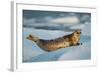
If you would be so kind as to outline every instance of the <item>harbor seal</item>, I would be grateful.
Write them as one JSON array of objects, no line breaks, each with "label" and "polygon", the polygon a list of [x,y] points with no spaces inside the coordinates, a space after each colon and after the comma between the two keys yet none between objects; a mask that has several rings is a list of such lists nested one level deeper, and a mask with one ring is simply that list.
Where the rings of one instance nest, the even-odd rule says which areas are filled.
[{"label": "harbor seal", "polygon": [[81,32],[81,30],[75,30],[72,34],[66,35],[55,39],[49,40],[41,39],[35,36],[30,34],[27,38],[28,39],[34,42],[42,49],[49,52],[54,51],[59,49],[68,47],[73,46],[79,45],[82,43],[79,43]]}]

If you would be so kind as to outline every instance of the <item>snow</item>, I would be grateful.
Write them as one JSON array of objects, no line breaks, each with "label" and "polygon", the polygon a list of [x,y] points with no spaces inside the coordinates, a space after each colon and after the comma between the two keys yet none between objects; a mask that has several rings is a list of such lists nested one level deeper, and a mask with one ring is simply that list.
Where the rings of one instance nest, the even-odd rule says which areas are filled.
[{"label": "snow", "polygon": [[60,49],[56,51],[51,52],[47,52],[43,50],[34,43],[31,41],[25,38],[30,34],[34,34],[33,35],[37,36],[42,39],[52,39],[63,36],[67,34],[73,33],[71,32],[67,32],[59,30],[47,30],[41,29],[27,28],[23,28],[23,62],[34,62],[49,61],[54,61],[69,60],[80,60],[91,59],[91,46],[90,41],[91,43],[91,37],[83,34],[81,37],[80,43],[81,41],[83,44],[79,46],[76,46],[65,48]]}]

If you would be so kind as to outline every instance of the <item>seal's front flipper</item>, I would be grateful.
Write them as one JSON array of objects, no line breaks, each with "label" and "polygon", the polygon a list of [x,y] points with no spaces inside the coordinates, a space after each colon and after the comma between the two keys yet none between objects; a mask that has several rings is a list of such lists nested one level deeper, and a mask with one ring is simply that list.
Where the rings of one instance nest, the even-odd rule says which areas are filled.
[{"label": "seal's front flipper", "polygon": [[75,45],[82,45],[82,43],[78,43]]}]

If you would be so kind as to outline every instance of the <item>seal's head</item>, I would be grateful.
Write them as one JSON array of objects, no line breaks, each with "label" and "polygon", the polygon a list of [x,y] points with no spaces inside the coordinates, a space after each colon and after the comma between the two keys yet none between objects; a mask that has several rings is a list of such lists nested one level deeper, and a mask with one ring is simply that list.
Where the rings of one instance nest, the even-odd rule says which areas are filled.
[{"label": "seal's head", "polygon": [[80,37],[81,33],[82,33],[80,29],[78,29],[74,31],[73,35],[79,37]]},{"label": "seal's head", "polygon": [[26,38],[35,42],[37,42],[38,39],[39,38],[30,34],[27,38],[26,36]]},{"label": "seal's head", "polygon": [[73,45],[77,45],[75,44],[79,43],[80,38],[81,34],[81,30],[77,29],[79,30],[76,30],[73,32],[71,37],[70,40],[71,43],[69,44]]}]

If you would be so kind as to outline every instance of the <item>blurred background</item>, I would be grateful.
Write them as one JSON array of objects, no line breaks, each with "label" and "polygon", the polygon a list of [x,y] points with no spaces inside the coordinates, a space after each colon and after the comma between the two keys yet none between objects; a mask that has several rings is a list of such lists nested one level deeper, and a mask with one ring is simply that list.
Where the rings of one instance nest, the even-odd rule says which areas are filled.
[{"label": "blurred background", "polygon": [[70,12],[63,12],[49,11],[38,11],[34,10],[36,11],[32,10],[23,10],[23,27],[32,28],[40,29],[53,30],[57,30],[72,31],[78,29],[83,29],[86,25],[86,29],[87,31],[85,32],[89,32],[90,30],[91,14],[89,13],[84,13]]}]

